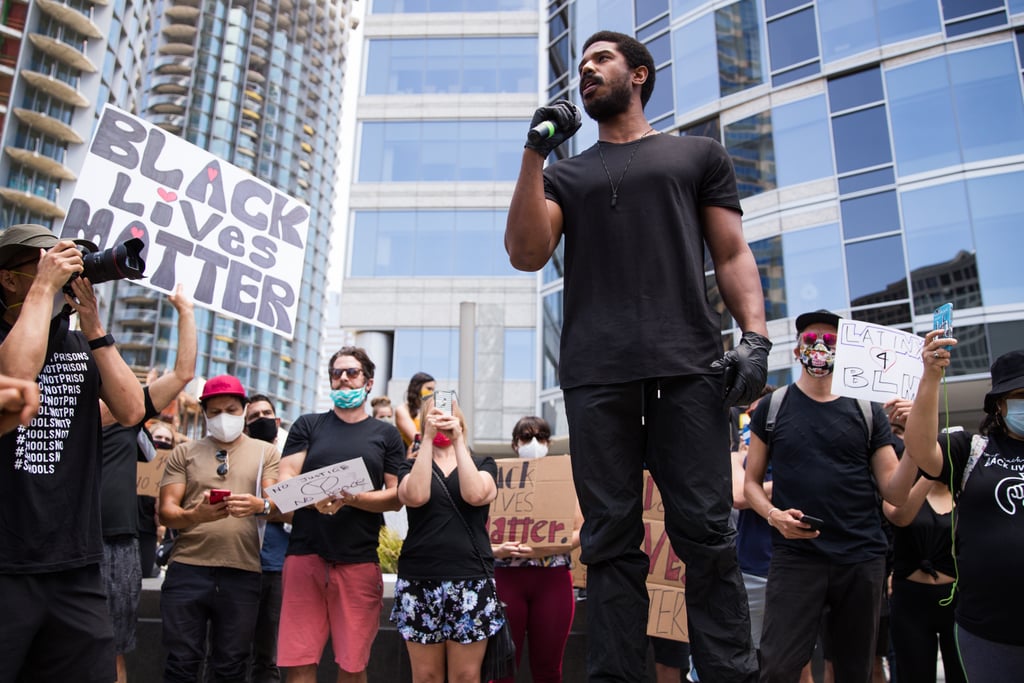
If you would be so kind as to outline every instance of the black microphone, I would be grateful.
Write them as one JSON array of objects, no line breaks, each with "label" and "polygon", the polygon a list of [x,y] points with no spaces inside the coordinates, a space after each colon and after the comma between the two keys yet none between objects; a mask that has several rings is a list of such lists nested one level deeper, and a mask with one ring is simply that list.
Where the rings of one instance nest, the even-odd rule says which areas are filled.
[{"label": "black microphone", "polygon": [[537,144],[543,140],[551,138],[556,133],[556,124],[552,121],[542,121],[528,131],[528,141],[532,144]]}]

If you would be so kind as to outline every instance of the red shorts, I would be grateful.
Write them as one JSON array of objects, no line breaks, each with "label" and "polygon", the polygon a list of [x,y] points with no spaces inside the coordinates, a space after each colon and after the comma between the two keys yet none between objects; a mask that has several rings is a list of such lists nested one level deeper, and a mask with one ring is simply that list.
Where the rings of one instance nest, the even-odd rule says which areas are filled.
[{"label": "red shorts", "polygon": [[279,626],[277,661],[279,667],[318,665],[329,635],[332,641],[335,660],[342,670],[352,673],[364,671],[368,664],[372,644],[378,631],[383,602],[383,588],[380,566],[375,563],[331,563],[316,555],[288,555],[285,560],[282,577],[282,603]]}]

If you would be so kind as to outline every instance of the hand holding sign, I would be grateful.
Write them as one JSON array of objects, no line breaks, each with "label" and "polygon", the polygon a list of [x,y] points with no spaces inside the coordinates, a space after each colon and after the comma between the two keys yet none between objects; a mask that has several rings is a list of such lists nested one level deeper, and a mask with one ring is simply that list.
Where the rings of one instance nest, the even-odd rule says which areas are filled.
[{"label": "hand holding sign", "polygon": [[266,492],[283,514],[312,503],[320,513],[332,514],[349,502],[354,494],[374,489],[374,487],[364,462],[361,457],[327,466],[319,469],[304,473],[266,488]]}]

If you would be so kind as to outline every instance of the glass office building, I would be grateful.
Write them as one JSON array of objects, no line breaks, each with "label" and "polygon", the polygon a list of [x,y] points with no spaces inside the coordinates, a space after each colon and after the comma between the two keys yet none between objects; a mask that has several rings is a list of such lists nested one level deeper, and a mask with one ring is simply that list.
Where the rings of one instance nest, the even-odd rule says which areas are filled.
[{"label": "glass office building", "polygon": [[[632,34],[648,46],[657,63],[657,85],[645,113],[657,130],[670,135],[704,135],[718,139],[729,151],[737,173],[744,212],[744,229],[759,265],[774,348],[770,358],[771,382],[790,381],[797,314],[824,307],[848,317],[921,333],[931,327],[933,308],[953,301],[955,333],[960,343],[948,382],[953,419],[974,427],[991,359],[1024,344],[1024,286],[1014,283],[1024,206],[1016,195],[1024,185],[1024,0],[748,0],[705,2],[694,0],[571,0],[547,3],[547,100],[568,97],[579,104],[577,67],[583,41],[599,28]],[[557,384],[558,342],[561,326],[561,264],[557,258],[545,270],[541,287],[540,396],[545,416],[561,423],[560,391]],[[574,153],[595,143],[597,126],[587,120],[564,153]],[[739,336],[732,320],[723,312],[723,334],[728,345]],[[708,295],[720,305],[712,271],[707,271]]]},{"label": "glass office building", "polygon": [[386,393],[397,403],[403,401],[410,376],[422,370],[436,377],[440,387],[459,389],[477,449],[506,448],[516,419],[537,409],[537,275],[512,270],[502,244],[505,219],[528,123],[541,93],[539,26],[543,23],[536,0],[372,0],[361,28],[365,39],[357,119],[340,323],[350,340],[366,348],[378,366],[374,395]]}]

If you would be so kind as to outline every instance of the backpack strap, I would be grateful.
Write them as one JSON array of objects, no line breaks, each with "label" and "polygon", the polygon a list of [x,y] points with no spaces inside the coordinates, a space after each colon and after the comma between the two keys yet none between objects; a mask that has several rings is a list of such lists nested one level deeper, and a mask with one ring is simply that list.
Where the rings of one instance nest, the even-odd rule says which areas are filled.
[{"label": "backpack strap", "polygon": [[988,440],[985,436],[975,433],[972,437],[970,454],[961,479],[959,487],[959,492],[963,492],[970,475],[987,448]]},{"label": "backpack strap", "polygon": [[770,394],[769,401],[769,407],[766,421],[765,430],[770,436],[773,431],[779,411],[786,395],[789,385],[784,385]]}]

